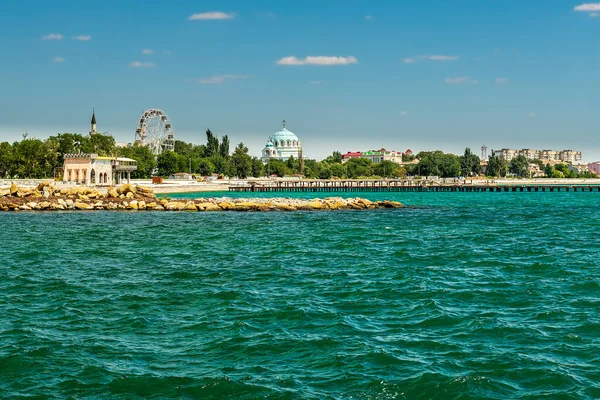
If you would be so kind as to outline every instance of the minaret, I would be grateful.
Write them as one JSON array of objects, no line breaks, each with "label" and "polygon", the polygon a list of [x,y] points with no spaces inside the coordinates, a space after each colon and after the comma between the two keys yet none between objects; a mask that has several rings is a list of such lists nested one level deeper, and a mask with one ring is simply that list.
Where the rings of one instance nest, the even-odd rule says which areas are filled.
[{"label": "minaret", "polygon": [[93,112],[91,120],[91,130],[89,133],[90,135],[94,135],[97,134],[96,122],[95,111],[93,108]]}]

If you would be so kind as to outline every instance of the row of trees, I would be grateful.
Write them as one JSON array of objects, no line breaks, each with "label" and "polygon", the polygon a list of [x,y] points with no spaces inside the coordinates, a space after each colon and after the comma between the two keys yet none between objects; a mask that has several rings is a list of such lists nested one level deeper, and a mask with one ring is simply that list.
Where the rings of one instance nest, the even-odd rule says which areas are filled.
[{"label": "row of trees", "polygon": [[[139,169],[131,174],[133,178],[149,178],[156,170],[160,176],[167,177],[177,172],[187,172],[203,176],[214,174],[235,177],[288,176],[299,174],[309,178],[358,178],[375,176],[389,178],[412,176],[428,176],[451,177],[480,175],[480,158],[467,148],[462,156],[436,151],[419,153],[415,156],[406,157],[406,161],[419,160],[415,163],[400,165],[387,160],[379,163],[373,163],[367,158],[353,158],[342,164],[342,154],[337,151],[322,161],[302,160],[292,157],[285,161],[271,159],[265,166],[259,158],[250,156],[247,147],[242,143],[238,144],[231,154],[229,137],[225,135],[220,139],[207,129],[205,144],[196,145],[182,141],[175,141],[174,151],[163,152],[156,159],[148,147],[136,145],[117,148],[113,136],[99,134],[90,136],[71,133],[64,133],[49,137],[45,140],[25,138],[21,141],[12,143],[0,142],[0,177],[25,178],[44,178],[57,176],[63,165],[65,153],[96,153],[102,156],[121,156],[137,160]],[[492,154],[488,160],[486,175],[503,177],[510,173],[522,177],[529,177],[529,163],[536,163],[550,178],[584,178],[595,177],[593,173],[569,171],[568,164],[546,165],[540,160],[529,161],[523,156],[516,157],[509,162]]]}]

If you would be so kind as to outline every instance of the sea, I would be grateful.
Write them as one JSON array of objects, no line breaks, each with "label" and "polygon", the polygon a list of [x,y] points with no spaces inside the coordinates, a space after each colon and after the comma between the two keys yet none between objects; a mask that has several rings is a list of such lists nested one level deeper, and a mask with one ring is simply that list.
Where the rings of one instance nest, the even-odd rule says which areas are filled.
[{"label": "sea", "polygon": [[[343,196],[401,201],[406,208],[362,211],[236,212],[197,213],[183,212],[25,212],[0,214],[0,398],[17,399],[568,399],[600,399],[600,193],[547,192],[499,193],[350,193]],[[308,193],[281,196],[324,197],[328,194]],[[199,197],[195,194],[170,197]]]}]

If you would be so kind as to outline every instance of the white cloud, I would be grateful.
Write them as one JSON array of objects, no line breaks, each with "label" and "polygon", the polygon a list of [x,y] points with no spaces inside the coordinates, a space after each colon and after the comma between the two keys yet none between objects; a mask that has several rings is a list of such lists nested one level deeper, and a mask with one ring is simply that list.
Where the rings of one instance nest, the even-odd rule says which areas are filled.
[{"label": "white cloud", "polygon": [[408,114],[408,112],[406,111],[402,111],[399,113],[403,116],[407,116]]},{"label": "white cloud", "polygon": [[279,65],[314,65],[325,66],[342,65],[357,64],[358,62],[356,58],[352,56],[345,57],[327,56],[308,56],[303,59],[299,59],[294,56],[289,56],[281,59],[276,62]]},{"label": "white cloud", "polygon": [[225,80],[230,79],[244,79],[248,77],[245,75],[215,75],[217,76],[212,76],[210,77],[197,80],[198,85],[199,84],[220,84],[224,82]]},{"label": "white cloud", "polygon": [[61,34],[57,33],[52,33],[41,37],[42,40],[61,40],[65,37]]},{"label": "white cloud", "polygon": [[308,82],[312,85],[319,85],[323,83],[323,81],[318,80],[315,80]]},{"label": "white cloud", "polygon": [[134,61],[129,64],[129,67],[136,68],[145,68],[154,67],[155,65],[154,63],[146,62]]},{"label": "white cloud", "polygon": [[460,76],[461,77],[447,78],[446,77],[445,82],[448,84],[458,85],[459,84],[477,84],[478,82],[477,80],[473,80],[468,77]]},{"label": "white cloud", "polygon": [[365,16],[365,20],[372,20],[373,18],[373,16],[367,15]]},{"label": "white cloud", "polygon": [[586,12],[595,12],[600,11],[600,3],[587,3],[576,6],[573,11]]},{"label": "white cloud", "polygon": [[52,60],[52,62],[57,63],[61,63],[65,61],[66,60],[62,57],[54,57]]},{"label": "white cloud", "polygon": [[154,50],[150,49],[143,49],[142,51],[142,55],[143,54],[147,55],[154,54]]},{"label": "white cloud", "polygon": [[421,56],[417,56],[406,58],[402,61],[407,64],[414,63],[417,61],[422,61],[426,60],[433,61],[455,61],[459,59],[459,57],[457,56],[445,55],[419,55]]},{"label": "white cloud", "polygon": [[533,112],[531,112],[527,114],[528,117],[533,118],[537,117],[537,114]]},{"label": "white cloud", "polygon": [[91,35],[78,35],[73,37],[74,40],[83,41],[90,41],[91,39]]},{"label": "white cloud", "polygon": [[509,79],[507,78],[496,78],[495,83],[498,84],[504,84],[508,83]]},{"label": "white cloud", "polygon": [[233,13],[217,12],[213,12],[196,13],[187,18],[190,20],[227,20],[235,18],[235,14]]}]

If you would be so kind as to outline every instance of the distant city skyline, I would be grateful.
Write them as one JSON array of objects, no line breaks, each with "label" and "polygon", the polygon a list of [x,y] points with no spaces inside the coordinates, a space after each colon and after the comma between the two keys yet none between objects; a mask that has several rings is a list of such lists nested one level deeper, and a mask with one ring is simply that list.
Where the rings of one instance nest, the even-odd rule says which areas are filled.
[{"label": "distant city skyline", "polygon": [[585,161],[600,160],[600,145],[596,139],[600,125],[600,78],[597,72],[600,65],[600,2],[550,0],[543,2],[485,2],[466,0],[445,4],[432,0],[413,2],[315,1],[277,4],[270,1],[183,1],[159,7],[140,0],[83,4],[70,0],[53,2],[8,0],[0,4],[0,72],[3,78],[0,84],[0,141],[19,141],[24,130],[32,137],[45,138],[65,131],[87,134],[93,107],[96,112],[99,132],[108,132],[121,142],[133,142],[138,117],[145,108],[162,108],[172,120],[176,140],[204,144],[206,128],[220,136],[229,135],[232,146],[243,141],[254,155],[259,157],[268,137],[277,131],[283,118],[303,143],[304,156],[320,159],[332,153],[383,148],[400,151],[440,150],[461,154],[466,146],[479,155],[482,144],[491,149],[514,148],[570,149],[582,151]]}]

